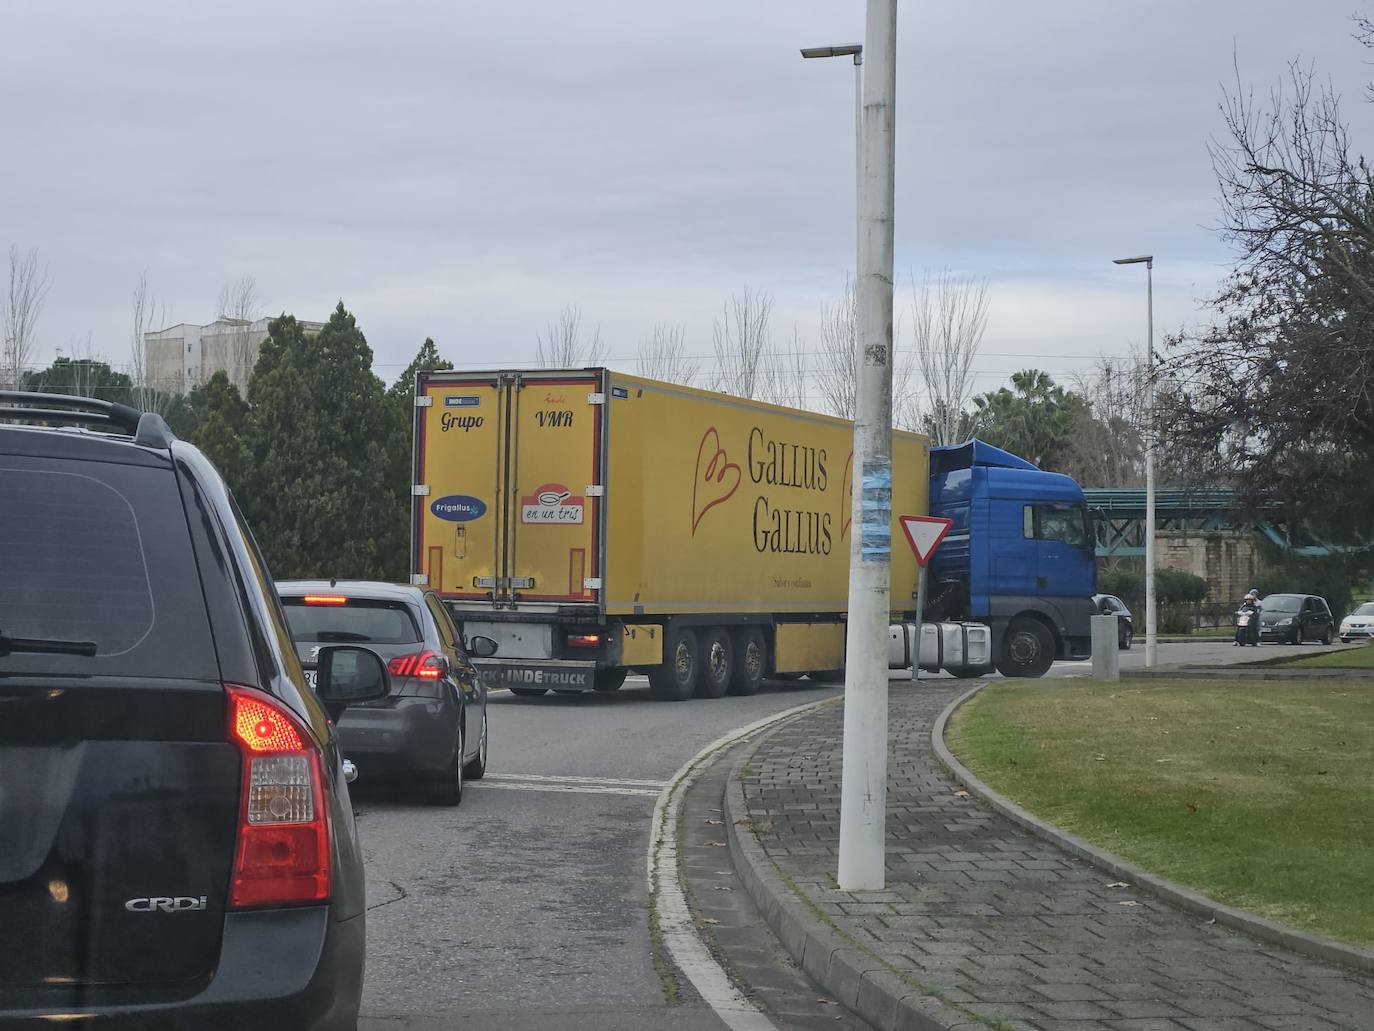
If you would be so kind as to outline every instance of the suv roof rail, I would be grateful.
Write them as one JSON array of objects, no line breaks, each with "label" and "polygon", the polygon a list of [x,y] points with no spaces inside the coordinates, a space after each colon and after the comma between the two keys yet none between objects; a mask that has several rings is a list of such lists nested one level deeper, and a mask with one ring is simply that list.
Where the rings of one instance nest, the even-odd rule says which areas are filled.
[{"label": "suv roof rail", "polygon": [[154,413],[147,413],[126,405],[106,400],[75,395],[9,390],[0,390],[0,420],[18,420],[107,426],[133,435],[136,443],[157,448],[168,448],[175,436],[162,418]]}]

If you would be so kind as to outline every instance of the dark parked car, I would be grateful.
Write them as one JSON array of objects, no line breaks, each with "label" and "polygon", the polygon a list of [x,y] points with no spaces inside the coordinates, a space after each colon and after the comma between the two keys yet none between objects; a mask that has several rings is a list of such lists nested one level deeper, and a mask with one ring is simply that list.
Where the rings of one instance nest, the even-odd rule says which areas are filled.
[{"label": "dark parked car", "polygon": [[1272,594],[1260,599],[1260,640],[1296,644],[1311,640],[1330,645],[1333,638],[1333,617],[1325,600],[1317,596],[1294,594]]},{"label": "dark parked car", "polygon": [[1118,622],[1118,644],[1120,650],[1129,650],[1133,641],[1134,631],[1132,614],[1125,604],[1116,596],[1100,594],[1093,596],[1093,603],[1098,614],[1107,615],[1116,615]]},{"label": "dark parked car", "polygon": [[[1,391],[0,459],[0,1027],[98,1026],[103,1029],[354,1029],[364,969],[364,871],[341,757],[330,719],[349,700],[384,696],[389,679],[380,657],[356,645],[326,649],[318,656],[319,698],[308,689],[262,556],[220,476],[198,450],[173,436],[161,418],[103,400]],[[111,432],[41,425],[81,423]]]},{"label": "dark parked car", "polygon": [[[389,697],[349,708],[338,727],[345,754],[356,763],[361,781],[383,780],[421,784],[434,804],[457,805],[461,800],[464,781],[480,779],[486,770],[489,742],[485,686],[449,613],[433,591],[417,587],[370,582],[297,581],[277,584],[300,660],[309,664],[322,646],[340,642],[364,643],[387,659],[392,685]],[[471,643],[479,658],[494,654],[496,643],[478,636]]]}]

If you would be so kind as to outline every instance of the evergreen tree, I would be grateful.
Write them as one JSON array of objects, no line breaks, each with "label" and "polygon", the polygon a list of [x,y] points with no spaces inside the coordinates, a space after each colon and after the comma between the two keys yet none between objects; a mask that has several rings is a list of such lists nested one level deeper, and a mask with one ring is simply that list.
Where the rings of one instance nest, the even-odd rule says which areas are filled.
[{"label": "evergreen tree", "polygon": [[207,382],[192,389],[187,406],[191,428],[186,438],[198,446],[215,465],[244,508],[249,499],[253,455],[247,438],[249,408],[224,370],[215,372]]},{"label": "evergreen tree", "polygon": [[1012,390],[1005,387],[975,397],[973,417],[976,435],[987,442],[1025,458],[1043,469],[1058,470],[1065,465],[1075,420],[1085,406],[1080,396],[1057,385],[1046,372],[1031,369],[1018,372],[1012,375]]},{"label": "evergreen tree", "polygon": [[432,338],[426,338],[413,360],[387,391],[387,409],[391,427],[386,471],[388,496],[395,505],[396,513],[392,522],[395,532],[387,542],[386,560],[388,568],[404,571],[409,569],[409,559],[413,472],[412,457],[415,382],[419,372],[429,370],[452,370],[452,363],[441,357]]},{"label": "evergreen tree", "polygon": [[371,371],[372,353],[354,318],[340,302],[320,334],[308,338],[294,317],[284,315],[272,321],[249,385],[248,439],[254,463],[245,508],[275,576],[283,578],[328,577],[400,579],[406,570],[394,566],[397,506],[387,487],[387,466],[396,424],[388,415],[383,384]]}]

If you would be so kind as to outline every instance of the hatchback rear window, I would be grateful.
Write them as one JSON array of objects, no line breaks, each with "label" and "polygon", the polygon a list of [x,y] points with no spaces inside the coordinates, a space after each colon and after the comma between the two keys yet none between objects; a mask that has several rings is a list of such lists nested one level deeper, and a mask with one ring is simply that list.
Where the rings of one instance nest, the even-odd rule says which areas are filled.
[{"label": "hatchback rear window", "polygon": [[369,642],[380,644],[405,644],[416,643],[422,640],[418,627],[408,607],[402,603],[382,600],[345,598],[339,605],[340,595],[330,595],[328,603],[310,604],[302,597],[282,597],[293,641],[314,643]]},{"label": "hatchback rear window", "polygon": [[218,667],[183,506],[171,469],[0,455],[0,629],[7,637],[94,644],[95,656],[18,652],[0,658],[0,672],[218,679]]}]

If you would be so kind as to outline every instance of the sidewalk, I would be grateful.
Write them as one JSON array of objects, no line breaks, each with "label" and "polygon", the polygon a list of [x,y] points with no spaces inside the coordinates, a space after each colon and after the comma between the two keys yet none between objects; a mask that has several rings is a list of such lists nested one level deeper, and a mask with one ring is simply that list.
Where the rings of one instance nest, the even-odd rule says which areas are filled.
[{"label": "sidewalk", "polygon": [[784,725],[742,756],[725,793],[737,863],[765,913],[806,970],[880,1028],[994,1027],[1131,1031],[1201,1031],[1374,1028],[1374,979],[1294,953],[1190,916],[1129,887],[1112,887],[1115,878],[1026,832],[959,790],[931,751],[930,730],[943,708],[968,687],[965,683],[931,681],[891,687],[888,801],[888,888],[880,892],[841,892],[835,885],[842,709],[828,706]]}]

